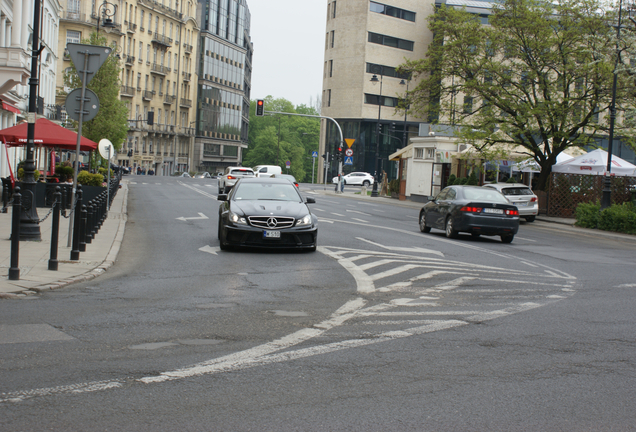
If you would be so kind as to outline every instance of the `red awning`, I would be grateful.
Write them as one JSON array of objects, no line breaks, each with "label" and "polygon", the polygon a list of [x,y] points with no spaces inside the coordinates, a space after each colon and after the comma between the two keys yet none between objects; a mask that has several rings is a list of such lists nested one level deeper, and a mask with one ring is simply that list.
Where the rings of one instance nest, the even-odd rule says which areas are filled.
[{"label": "red awning", "polygon": [[[77,141],[77,133],[56,124],[45,118],[37,118],[35,125],[35,129],[34,144],[49,147],[57,147],[68,150],[75,150]],[[0,130],[0,138],[9,146],[21,146],[26,145],[28,123],[21,123],[21,124],[8,128]],[[80,146],[80,151],[93,151],[97,149],[97,143],[84,137],[81,137]]]},{"label": "red awning", "polygon": [[18,114],[22,114],[21,113],[20,109],[11,104],[8,103],[4,101],[2,101],[2,109]]}]

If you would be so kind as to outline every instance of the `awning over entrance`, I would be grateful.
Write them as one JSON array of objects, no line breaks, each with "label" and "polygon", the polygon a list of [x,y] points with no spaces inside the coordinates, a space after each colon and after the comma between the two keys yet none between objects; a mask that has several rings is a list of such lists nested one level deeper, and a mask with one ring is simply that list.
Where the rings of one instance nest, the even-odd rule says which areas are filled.
[{"label": "awning over entrance", "polygon": [[16,114],[21,114],[21,113],[20,109],[9,103],[4,101],[5,100],[0,100],[2,109],[12,112]]}]

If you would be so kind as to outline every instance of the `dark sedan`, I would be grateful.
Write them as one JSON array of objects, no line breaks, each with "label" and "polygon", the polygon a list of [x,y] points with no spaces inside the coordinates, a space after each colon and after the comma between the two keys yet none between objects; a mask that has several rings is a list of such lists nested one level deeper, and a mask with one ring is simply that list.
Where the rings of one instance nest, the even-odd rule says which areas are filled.
[{"label": "dark sedan", "polygon": [[519,212],[516,206],[512,205],[500,192],[492,189],[474,186],[449,186],[441,191],[435,198],[424,205],[420,212],[419,220],[420,230],[427,233],[433,228],[444,230],[448,238],[456,238],[459,232],[467,232],[476,237],[483,235],[495,236],[499,235],[503,243],[511,243],[519,227]]},{"label": "dark sedan", "polygon": [[252,178],[241,178],[228,194],[220,194],[217,199],[223,202],[219,208],[218,236],[221,250],[225,250],[233,246],[268,248],[297,248],[315,251],[317,242],[317,219],[311,212],[307,204],[315,203],[315,199],[310,197],[303,199],[296,187],[287,179],[256,177]]}]

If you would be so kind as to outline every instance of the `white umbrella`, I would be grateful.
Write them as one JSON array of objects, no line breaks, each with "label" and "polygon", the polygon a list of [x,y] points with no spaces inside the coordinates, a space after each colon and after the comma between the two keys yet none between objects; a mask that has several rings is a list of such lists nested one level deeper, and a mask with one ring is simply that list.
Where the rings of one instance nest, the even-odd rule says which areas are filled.
[{"label": "white umbrella", "polygon": [[[588,153],[557,164],[553,165],[552,172],[580,174],[597,175],[604,175],[606,171],[608,154],[605,150],[598,149]],[[636,166],[622,159],[615,155],[612,155],[611,162],[611,174],[621,176],[636,176]]]},{"label": "white umbrella", "polygon": [[[528,172],[537,173],[541,171],[541,166],[532,158],[516,163],[513,167],[513,171]],[[574,157],[562,152],[557,155],[557,163],[566,162]]]}]

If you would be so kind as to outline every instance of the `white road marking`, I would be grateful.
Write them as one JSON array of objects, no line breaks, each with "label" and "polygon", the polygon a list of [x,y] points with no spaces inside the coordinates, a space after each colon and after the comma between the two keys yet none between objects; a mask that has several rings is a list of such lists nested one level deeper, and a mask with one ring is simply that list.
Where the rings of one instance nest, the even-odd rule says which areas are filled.
[{"label": "white road marking", "polygon": [[517,237],[516,235],[515,239],[518,240],[520,240],[532,242],[536,242],[536,240],[520,237]]},{"label": "white road marking", "polygon": [[175,219],[183,221],[192,220],[205,220],[210,219],[204,214],[199,212],[199,217],[180,217]]},{"label": "white road marking", "polygon": [[368,221],[361,219],[356,218],[352,218],[352,220],[354,220],[365,223],[368,223]]},{"label": "white road marking", "polygon": [[636,287],[636,284],[622,284],[615,287],[619,288],[629,288]]},{"label": "white road marking", "polygon": [[347,212],[360,214],[366,216],[371,216],[370,214],[362,212],[355,210],[346,209]]},{"label": "white road marking", "polygon": [[332,213],[330,214],[334,215],[342,217],[346,217],[344,215],[336,213]]},{"label": "white road marking", "polygon": [[399,251],[403,252],[406,251],[410,252],[435,254],[443,257],[444,255],[442,252],[418,247],[406,247],[390,246],[381,244],[359,237],[355,238],[357,239],[385,249],[393,251]]},{"label": "white road marking", "polygon": [[199,252],[200,251],[208,253],[215,255],[218,255],[218,253],[220,250],[220,248],[218,247],[210,246],[209,245],[199,248]]}]

